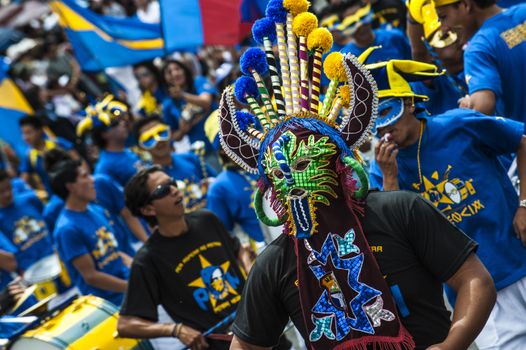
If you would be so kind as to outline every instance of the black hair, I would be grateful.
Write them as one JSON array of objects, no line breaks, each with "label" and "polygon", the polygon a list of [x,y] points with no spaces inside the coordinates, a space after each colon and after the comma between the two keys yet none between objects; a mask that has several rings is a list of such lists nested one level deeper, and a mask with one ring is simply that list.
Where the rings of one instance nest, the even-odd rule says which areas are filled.
[{"label": "black hair", "polygon": [[166,60],[163,66],[162,71],[162,80],[164,85],[168,88],[168,83],[165,78],[165,73],[167,69],[170,64],[175,64],[179,66],[183,71],[185,76],[186,89],[185,91],[193,94],[196,93],[195,87],[194,84],[194,79],[192,71],[186,65],[180,61],[173,59],[168,59],[170,60]]},{"label": "black hair", "polygon": [[487,8],[491,6],[496,4],[498,2],[495,0],[473,0],[473,1],[477,7],[482,9]]},{"label": "black hair", "polygon": [[145,216],[140,210],[150,203],[150,193],[148,189],[147,182],[150,174],[160,171],[163,171],[161,167],[156,165],[150,167],[142,169],[133,176],[128,182],[125,187],[124,196],[125,194],[125,203],[127,207],[133,215],[144,218],[151,226],[158,224],[155,216]]},{"label": "black hair", "polygon": [[324,6],[318,11],[317,16],[320,20],[327,16],[334,14],[335,14],[335,6],[333,5],[328,4]]},{"label": "black hair", "polygon": [[142,118],[136,121],[133,126],[133,134],[134,138],[138,141],[140,136],[140,129],[146,125],[152,122],[157,122],[162,123],[162,119],[158,116],[149,116],[151,117]]},{"label": "black hair", "polygon": [[4,179],[9,179],[10,177],[6,170],[4,169],[0,169],[0,182],[6,180]]},{"label": "black hair", "polygon": [[60,148],[54,148],[50,150],[49,150],[44,153],[43,160],[44,169],[47,173],[51,172],[51,171],[55,165],[62,161],[66,160],[70,160],[72,159],[70,155],[64,150]]},{"label": "black hair", "polygon": [[345,0],[343,1],[337,5],[332,5],[334,14],[335,13],[339,15],[340,20],[341,20],[345,19],[343,15],[348,8],[352,7],[357,5],[364,6],[364,2],[360,0]]},{"label": "black hair", "polygon": [[66,200],[69,194],[69,190],[67,188],[67,183],[72,183],[76,181],[78,176],[78,170],[81,165],[81,161],[71,159],[62,159],[52,166],[49,172],[50,184],[54,194],[58,195],[61,199]]},{"label": "black hair", "polygon": [[163,80],[162,81],[161,75],[158,68],[154,65],[152,61],[145,61],[138,63],[133,66],[133,70],[142,67],[148,70],[154,77],[156,81],[159,85],[161,84]]},{"label": "black hair", "polygon": [[107,142],[103,136],[103,133],[108,129],[104,127],[99,127],[97,128],[93,128],[90,133],[92,142],[101,150],[105,148],[107,144]]},{"label": "black hair", "polygon": [[34,116],[26,115],[19,120],[19,126],[21,127],[27,125],[29,125],[36,129],[41,130],[44,126],[44,122],[39,118]]}]

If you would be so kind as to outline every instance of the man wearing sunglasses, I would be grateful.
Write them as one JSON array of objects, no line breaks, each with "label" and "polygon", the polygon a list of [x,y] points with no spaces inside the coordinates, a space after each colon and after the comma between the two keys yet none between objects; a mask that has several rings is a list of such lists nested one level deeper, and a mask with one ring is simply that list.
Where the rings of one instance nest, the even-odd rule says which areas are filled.
[{"label": "man wearing sunglasses", "polygon": [[150,117],[138,120],[134,126],[135,135],[138,141],[139,146],[144,150],[149,152],[152,158],[152,164],[156,165],[160,165],[167,174],[174,179],[184,184],[181,189],[184,195],[184,202],[186,210],[190,211],[202,208],[206,205],[206,195],[208,187],[209,177],[216,177],[216,172],[194,153],[174,153],[171,144],[171,131],[169,126],[161,122],[160,118],[156,117]]},{"label": "man wearing sunglasses", "polygon": [[[433,204],[453,223],[480,244],[477,253],[493,278],[497,292],[497,301],[486,325],[476,341],[480,349],[523,349],[526,343],[526,328],[522,316],[526,310],[524,302],[526,297],[526,188],[523,184],[526,180],[526,138],[523,134],[524,124],[500,117],[489,117],[475,111],[466,109],[454,109],[443,114],[421,119],[415,117],[415,101],[428,98],[414,93],[407,80],[427,79],[436,74],[436,66],[413,61],[389,61],[371,68],[379,90],[379,102],[376,132],[381,139],[375,151],[377,161],[371,165],[370,178],[371,187],[382,188],[386,191],[402,189],[419,193]],[[498,156],[517,152],[519,175],[522,179],[519,198]],[[446,289],[451,304],[455,306],[455,295],[450,289]]]},{"label": "man wearing sunglasses", "polygon": [[[157,228],[134,258],[126,298],[121,310],[118,325],[118,331],[121,336],[143,338],[176,337],[191,349],[228,349],[228,342],[217,340],[226,329],[228,322],[212,331],[212,335],[205,337],[204,333],[215,325],[232,316],[238,306],[247,271],[251,268],[251,257],[248,251],[240,245],[238,240],[230,236],[217,217],[207,211],[197,211],[185,214],[182,194],[173,178],[169,177],[158,165],[140,171],[130,180],[125,190],[126,204],[132,213],[142,217]],[[162,306],[176,323],[165,324],[157,323],[158,317],[157,309],[158,305]]]}]

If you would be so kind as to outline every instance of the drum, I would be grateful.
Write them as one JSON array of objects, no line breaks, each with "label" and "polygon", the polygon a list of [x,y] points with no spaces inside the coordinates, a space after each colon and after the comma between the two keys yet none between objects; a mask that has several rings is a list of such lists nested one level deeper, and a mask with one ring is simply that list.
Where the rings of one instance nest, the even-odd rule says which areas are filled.
[{"label": "drum", "polygon": [[54,294],[60,294],[69,288],[71,284],[69,276],[65,268],[56,254],[51,255],[41,259],[29,267],[25,272],[23,277],[28,282],[37,286],[34,294],[38,300],[42,300]]},{"label": "drum", "polygon": [[119,338],[116,329],[117,323],[118,309],[111,303],[103,299],[93,296],[83,296],[76,299],[69,305],[51,317],[47,318],[37,327],[26,332],[11,345],[10,350],[120,350],[131,349],[138,350],[153,350],[148,340]]}]

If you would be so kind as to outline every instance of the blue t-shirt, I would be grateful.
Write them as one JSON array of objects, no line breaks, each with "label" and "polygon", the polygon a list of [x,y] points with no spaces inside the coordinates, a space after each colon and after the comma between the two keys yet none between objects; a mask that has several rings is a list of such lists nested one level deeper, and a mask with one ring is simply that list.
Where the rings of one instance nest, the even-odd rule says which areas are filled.
[{"label": "blue t-shirt", "polygon": [[[1,231],[0,234],[0,250],[10,253],[15,254],[17,253],[17,249]],[[12,280],[10,272],[0,269],[0,290],[3,290]]]},{"label": "blue t-shirt", "polygon": [[[179,122],[183,108],[186,104],[186,100],[175,100],[168,96],[163,103],[163,121],[170,126],[173,132],[179,128]],[[207,118],[206,117],[211,111],[217,108],[217,103],[213,102],[210,110],[204,111],[205,115],[187,134],[191,143],[198,141],[204,141],[206,146],[206,151],[208,152],[212,150],[211,145],[204,131],[204,125]],[[194,78],[195,94],[199,95],[205,92],[213,95],[217,95],[217,89],[205,78],[201,76]]]},{"label": "blue t-shirt", "polygon": [[53,254],[51,238],[42,215],[43,206],[40,200],[32,193],[28,192],[14,197],[13,203],[9,206],[5,208],[0,208],[0,229],[19,251],[15,254],[19,269],[25,270],[40,259]]},{"label": "blue t-shirt", "polygon": [[[442,75],[431,80],[432,86],[428,86],[424,82],[420,81],[410,83],[412,91],[416,94],[429,96],[429,100],[425,102],[421,102],[428,112],[432,115],[438,115],[444,113],[449,110],[458,108],[458,100],[464,95],[456,90],[452,84],[446,76]],[[467,90],[465,85],[464,74],[462,72],[453,78]]]},{"label": "blue t-shirt", "polygon": [[[506,171],[497,158],[501,155],[514,152],[518,149],[523,132],[524,124],[500,117],[489,117],[475,111],[464,109],[455,109],[444,114],[427,119],[427,124],[422,138],[420,156],[422,181],[420,185],[417,157],[418,142],[399,151],[397,158],[399,173],[398,177],[400,189],[418,192],[428,199],[449,219],[480,245],[477,254],[491,274],[498,290],[506,287],[526,275],[526,249],[516,237],[512,224],[518,205],[518,196],[507,175]],[[373,163],[371,167],[370,176],[371,187],[382,187],[382,176],[377,164]]]},{"label": "blue t-shirt", "polygon": [[122,186],[124,187],[131,177],[139,170],[141,162],[138,156],[129,149],[126,149],[120,152],[101,151],[95,169],[94,174],[106,174]]},{"label": "blue t-shirt", "polygon": [[136,237],[132,233],[127,226],[120,215],[125,206],[123,188],[108,176],[103,174],[98,174],[94,176],[96,192],[96,203],[106,210],[107,218],[113,227],[115,237],[119,245],[121,251],[132,257],[134,256],[135,252],[131,244],[138,241]]},{"label": "blue t-shirt", "polygon": [[[169,166],[164,166],[163,169],[167,174],[176,180],[186,181],[193,183],[197,183],[205,178],[199,157],[193,153],[189,152],[187,153],[172,153],[172,164]],[[207,177],[212,177],[216,176],[216,172],[207,164],[205,164],[205,168]]]},{"label": "blue t-shirt", "polygon": [[257,217],[254,210],[252,197],[256,185],[257,177],[253,175],[238,171],[228,170],[223,170],[216,178],[208,191],[207,208],[219,217],[227,230],[232,232],[235,224],[239,224],[245,232],[254,240],[260,242],[264,241],[263,234]]},{"label": "blue t-shirt", "polygon": [[[393,59],[411,59],[411,50],[408,39],[398,30],[390,30],[379,29],[374,30],[375,36],[374,43],[370,46],[376,46],[380,45],[383,47],[373,51],[365,62],[368,64],[386,61]],[[343,53],[352,53],[353,55],[358,56],[364,52],[368,47],[358,47],[354,42],[350,42],[340,50]]]},{"label": "blue t-shirt", "polygon": [[196,209],[200,209],[205,206],[207,197],[206,188],[202,186],[202,181],[205,177],[212,177],[216,176],[216,172],[209,165],[205,164],[205,169],[208,174],[204,174],[202,166],[198,156],[191,152],[178,154],[174,153],[172,155],[172,164],[168,166],[164,166],[163,169],[167,174],[176,180],[184,182],[185,186],[183,193],[185,206],[187,210],[191,211]]},{"label": "blue t-shirt", "polygon": [[[36,175],[41,183],[48,194],[52,193],[50,182],[48,175],[44,168],[43,156],[42,152],[35,149],[29,149],[25,156],[22,158],[21,163],[19,169],[21,173],[27,173]],[[51,140],[45,140],[46,144],[46,150],[49,150],[58,147],[66,151],[69,151],[73,149],[73,144],[62,138],[58,137]]]},{"label": "blue t-shirt", "polygon": [[34,193],[30,186],[22,179],[18,177],[16,177],[11,179],[11,184],[14,196],[21,195],[19,194],[30,192],[30,193]]},{"label": "blue t-shirt", "polygon": [[46,204],[43,211],[43,217],[48,228],[50,232],[54,232],[56,221],[65,205],[63,200],[57,195],[53,194],[49,200]]},{"label": "blue t-shirt", "polygon": [[[97,198],[95,202],[107,211],[107,217],[114,229],[115,237],[122,251],[131,256],[133,256],[135,252],[131,246],[131,242],[135,238],[121,218],[120,213],[124,207],[124,194],[122,188],[107,175],[99,174],[94,176],[94,180]],[[55,227],[56,222],[61,212],[65,205],[64,201],[60,197],[53,195],[45,206],[43,214],[46,224],[52,233]]]},{"label": "blue t-shirt", "polygon": [[84,294],[92,294],[110,301],[119,307],[125,294],[100,289],[87,284],[71,262],[79,257],[88,253],[92,257],[96,270],[124,280],[128,280],[129,270],[124,264],[119,254],[120,250],[112,229],[101,208],[94,205],[89,205],[86,211],[80,212],[72,211],[66,208],[61,213],[58,219],[54,233],[55,240],[59,254],[67,269],[73,283]]},{"label": "blue t-shirt", "polygon": [[523,0],[498,0],[497,3],[497,5],[504,8],[508,8],[517,5],[521,4],[525,1]]},{"label": "blue t-shirt", "polygon": [[482,90],[492,90],[496,96],[496,107],[495,114],[523,122],[526,122],[526,66],[524,62],[526,55],[526,43],[524,32],[526,25],[526,3],[508,9],[486,20],[469,42],[464,54],[464,65],[466,80],[470,94]]}]

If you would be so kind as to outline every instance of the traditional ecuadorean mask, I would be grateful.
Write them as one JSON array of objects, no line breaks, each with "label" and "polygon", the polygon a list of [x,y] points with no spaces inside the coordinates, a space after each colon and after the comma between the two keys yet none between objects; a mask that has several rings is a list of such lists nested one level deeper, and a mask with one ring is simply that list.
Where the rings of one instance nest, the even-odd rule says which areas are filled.
[{"label": "traditional ecuadorean mask", "polygon": [[317,206],[322,205],[329,206],[331,198],[336,198],[335,188],[338,184],[339,180],[334,168],[334,161],[337,150],[336,145],[326,135],[317,139],[311,133],[307,139],[299,139],[291,130],[282,134],[272,144],[264,155],[263,163],[266,175],[272,183],[278,199],[286,209],[287,215],[291,219],[289,223],[290,233],[299,238],[306,238],[312,235],[315,230]]}]

